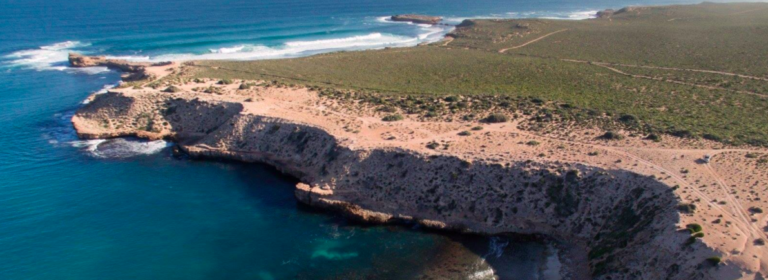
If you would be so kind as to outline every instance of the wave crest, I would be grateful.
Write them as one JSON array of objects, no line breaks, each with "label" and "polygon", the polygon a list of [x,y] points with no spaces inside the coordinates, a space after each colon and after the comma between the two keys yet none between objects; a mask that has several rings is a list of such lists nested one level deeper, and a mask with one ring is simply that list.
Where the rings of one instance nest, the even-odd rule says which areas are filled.
[{"label": "wave crest", "polygon": [[73,147],[80,148],[91,156],[99,158],[111,158],[115,159],[128,158],[138,156],[155,154],[170,146],[168,142],[162,140],[150,141],[131,139],[118,138],[106,140],[105,139],[76,141],[70,142]]},{"label": "wave crest", "polygon": [[429,43],[438,41],[454,28],[445,26],[438,27],[428,26],[419,26],[421,33],[414,37],[377,33],[340,38],[297,41],[287,42],[279,46],[271,47],[260,45],[242,45],[212,49],[207,54],[171,54],[152,57],[151,61],[166,61],[170,60],[177,61],[200,60],[248,60],[292,58],[336,51],[345,51],[375,49],[380,49],[390,47],[408,47],[417,45],[421,43]]},{"label": "wave crest", "polygon": [[89,74],[97,74],[109,71],[106,67],[72,68],[68,67],[68,56],[70,52],[78,48],[89,46],[88,44],[77,41],[65,41],[48,45],[33,49],[17,51],[3,57],[9,60],[8,65],[18,67],[22,67],[32,69],[39,71],[49,70],[66,71],[72,71]]}]

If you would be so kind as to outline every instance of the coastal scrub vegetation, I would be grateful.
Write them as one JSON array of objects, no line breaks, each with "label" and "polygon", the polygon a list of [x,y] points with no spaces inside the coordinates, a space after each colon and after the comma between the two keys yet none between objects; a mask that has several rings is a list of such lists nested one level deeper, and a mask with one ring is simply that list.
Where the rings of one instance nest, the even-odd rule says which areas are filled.
[{"label": "coastal scrub vegetation", "polygon": [[[255,61],[200,61],[193,64],[193,77],[226,80],[260,80],[311,87],[327,97],[367,102],[395,112],[448,120],[483,120],[487,122],[501,122],[521,118],[533,122],[532,130],[556,122],[575,123],[646,136],[649,141],[659,141],[664,134],[687,139],[702,138],[727,144],[768,146],[768,61],[763,55],[768,52],[768,13],[760,12],[766,3],[707,4],[636,8],[604,18],[580,21],[565,21],[538,19],[464,21],[451,35],[453,41],[416,47],[326,54],[294,59]],[[488,111],[503,118],[488,120]]]}]

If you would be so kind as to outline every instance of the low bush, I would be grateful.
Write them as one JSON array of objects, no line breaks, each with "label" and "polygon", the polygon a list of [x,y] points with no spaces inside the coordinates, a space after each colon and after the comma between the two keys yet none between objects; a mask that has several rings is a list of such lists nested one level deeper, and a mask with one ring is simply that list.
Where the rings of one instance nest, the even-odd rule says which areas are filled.
[{"label": "low bush", "polygon": [[486,123],[503,123],[508,121],[509,119],[506,115],[497,113],[493,114],[492,114],[483,119],[482,121]]},{"label": "low bush", "polygon": [[439,143],[438,143],[434,141],[430,142],[426,145],[427,148],[435,150],[433,149],[435,149],[439,147]]},{"label": "low bush", "polygon": [[626,124],[632,124],[636,123],[638,119],[636,116],[628,114],[624,114],[619,117],[619,121]]},{"label": "low bush", "polygon": [[394,115],[389,115],[382,118],[382,121],[389,122],[393,122],[403,120],[404,118],[402,115],[398,114],[392,114]]},{"label": "low bush", "polygon": [[691,139],[696,138],[695,134],[692,132],[688,130],[675,130],[677,131],[672,131],[670,134],[674,136],[687,139]]},{"label": "low bush", "polygon": [[239,87],[239,90],[247,90],[251,88],[252,86],[252,84],[246,83],[241,83]]},{"label": "low bush", "polygon": [[397,108],[396,108],[392,106],[383,106],[377,109],[377,110],[381,112],[392,113],[393,113],[397,112]]},{"label": "low bush", "polygon": [[660,135],[651,133],[653,134],[649,134],[646,138],[648,140],[650,140],[654,142],[660,142],[662,139]]},{"label": "low bush", "polygon": [[686,228],[690,230],[694,233],[701,232],[703,229],[704,228],[700,225],[695,223],[691,223],[691,224],[686,225]]},{"label": "low bush", "polygon": [[180,92],[183,90],[175,86],[170,86],[163,90],[163,92],[171,93],[175,93]]},{"label": "low bush", "polygon": [[601,139],[610,140],[620,140],[624,139],[624,136],[615,132],[611,131],[609,131],[607,132],[601,136],[600,137]]}]

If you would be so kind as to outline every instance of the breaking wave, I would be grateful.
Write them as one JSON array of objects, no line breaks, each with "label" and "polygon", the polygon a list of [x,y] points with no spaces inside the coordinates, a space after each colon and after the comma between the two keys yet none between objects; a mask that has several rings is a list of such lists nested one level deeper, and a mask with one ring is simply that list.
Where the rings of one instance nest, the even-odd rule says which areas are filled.
[{"label": "breaking wave", "polygon": [[106,67],[72,68],[68,67],[68,54],[72,51],[90,45],[77,41],[66,41],[50,45],[42,46],[36,49],[23,50],[14,52],[2,58],[8,59],[7,65],[32,69],[40,71],[50,70],[63,71],[70,71],[89,74],[97,74],[109,71]]},{"label": "breaking wave", "polygon": [[163,140],[148,141],[136,139],[117,138],[105,140],[104,139],[92,140],[86,140],[69,142],[73,147],[80,148],[92,156],[100,158],[111,158],[115,159],[128,158],[138,156],[155,154],[170,146],[170,144]]},{"label": "breaking wave", "polygon": [[[421,33],[414,37],[377,33],[341,38],[286,42],[282,45],[271,47],[260,45],[242,45],[212,49],[207,54],[171,54],[152,57],[150,61],[161,61],[216,60],[250,60],[292,58],[337,51],[344,51],[363,50],[413,46],[423,43],[429,43],[441,40],[444,35],[451,31],[452,27],[419,26]],[[145,58],[129,58],[129,60],[145,60]]]},{"label": "breaking wave", "polygon": [[[348,51],[415,46],[422,43],[431,43],[439,41],[448,33],[452,31],[454,27],[447,25],[431,25],[392,21],[387,17],[378,17],[374,19],[379,24],[404,24],[413,26],[416,32],[413,36],[398,35],[376,32],[363,35],[338,38],[286,42],[280,45],[272,46],[243,44],[209,49],[207,53],[180,53],[151,56],[108,56],[108,58],[135,61],[166,61],[211,60],[250,60],[292,58],[337,51]],[[68,67],[68,53],[72,51],[80,51],[91,44],[74,41],[66,41],[32,49],[17,51],[3,57],[8,65],[33,69],[40,71],[47,70],[68,71],[91,74],[97,74],[109,71],[106,67],[76,68]],[[540,18],[578,20],[594,18],[597,11],[582,11],[557,13],[549,12],[512,12],[504,14],[495,14],[487,16],[464,17],[447,17],[443,19],[443,23],[450,24],[457,24],[468,18],[492,19],[505,18]]]},{"label": "breaking wave", "polygon": [[162,140],[150,141],[133,138],[99,139],[95,140],[80,140],[77,136],[71,124],[71,119],[75,112],[72,111],[61,113],[54,114],[54,119],[52,123],[44,128],[43,137],[47,139],[49,144],[59,147],[71,147],[78,148],[86,154],[92,157],[110,159],[121,159],[139,156],[155,154],[162,151],[172,144]]},{"label": "breaking wave", "polygon": [[548,19],[571,20],[582,20],[596,18],[597,10],[586,10],[584,11],[562,12],[546,12],[542,11],[524,12],[510,12],[503,14],[488,15],[484,16],[464,17],[447,17],[443,19],[443,23],[454,24],[458,24],[467,19],[520,19],[537,18]]}]

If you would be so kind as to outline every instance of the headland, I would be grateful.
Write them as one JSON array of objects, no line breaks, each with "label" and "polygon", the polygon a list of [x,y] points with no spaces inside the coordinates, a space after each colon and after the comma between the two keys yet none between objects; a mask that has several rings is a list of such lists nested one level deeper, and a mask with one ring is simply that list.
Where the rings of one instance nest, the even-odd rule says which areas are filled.
[{"label": "headland", "polygon": [[560,273],[568,279],[758,279],[767,273],[765,193],[768,180],[768,151],[763,119],[768,96],[765,62],[751,58],[767,50],[760,33],[768,31],[768,16],[756,11],[767,8],[767,4],[704,4],[687,6],[639,7],[604,13],[597,19],[575,22],[542,19],[465,21],[444,41],[420,47],[326,54],[297,59],[244,62],[220,61],[144,64],[73,55],[72,66],[110,66],[145,77],[128,80],[105,94],[94,95],[71,119],[81,139],[133,136],[176,141],[179,151],[197,158],[221,158],[269,164],[301,180],[295,191],[298,200],[310,206],[337,211],[371,223],[411,222],[438,229],[488,234],[542,234],[567,245],[569,262]]}]

